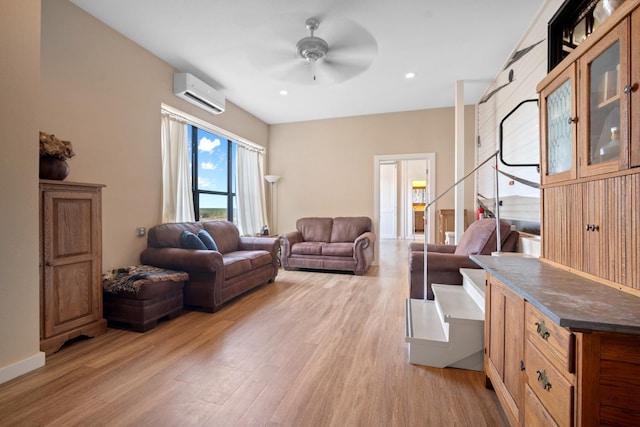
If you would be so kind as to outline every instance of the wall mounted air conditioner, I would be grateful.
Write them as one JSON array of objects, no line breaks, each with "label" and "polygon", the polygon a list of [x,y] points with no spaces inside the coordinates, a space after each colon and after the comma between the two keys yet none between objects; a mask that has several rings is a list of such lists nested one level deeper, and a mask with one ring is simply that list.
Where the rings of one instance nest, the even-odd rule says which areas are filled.
[{"label": "wall mounted air conditioner", "polygon": [[174,76],[174,94],[179,97],[205,110],[214,114],[219,114],[225,111],[225,99],[224,95],[205,83],[188,73],[176,73]]}]

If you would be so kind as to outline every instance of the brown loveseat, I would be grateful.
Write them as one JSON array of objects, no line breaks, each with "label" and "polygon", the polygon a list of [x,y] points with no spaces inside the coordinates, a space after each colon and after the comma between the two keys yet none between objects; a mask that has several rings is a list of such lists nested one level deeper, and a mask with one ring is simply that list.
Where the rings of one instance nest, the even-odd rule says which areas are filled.
[{"label": "brown loveseat", "polygon": [[374,244],[376,236],[372,231],[372,220],[367,217],[338,217],[334,218],[322,217],[309,217],[298,219],[296,225],[297,230],[280,236],[281,247],[282,251],[281,256],[282,266],[287,270],[298,268],[325,270],[350,271],[357,275],[361,275],[366,272],[374,258]]},{"label": "brown loveseat", "polygon": [[[278,272],[278,260],[279,242],[277,238],[239,237],[239,230],[233,223],[225,221],[207,221],[205,222],[170,223],[153,226],[148,233],[148,247],[142,252],[140,257],[143,264],[187,272],[190,276],[184,287],[184,305],[201,306],[204,310],[212,312],[217,310],[226,302],[264,283],[273,282]],[[184,249],[181,234],[186,230],[196,235],[201,230],[206,230],[215,242],[218,250]]]},{"label": "brown loveseat", "polygon": [[[461,237],[458,245],[428,244],[428,272],[427,299],[435,299],[431,287],[432,283],[443,284],[462,285],[462,279],[460,268],[480,268],[477,264],[469,259],[469,255],[478,254],[489,255],[496,250],[496,219],[482,219],[471,224]],[[424,299],[424,242],[412,242],[409,246],[409,271],[410,299]],[[500,229],[501,235],[501,251],[506,252],[512,252],[516,250],[519,233],[511,230],[510,224],[502,220]]]}]

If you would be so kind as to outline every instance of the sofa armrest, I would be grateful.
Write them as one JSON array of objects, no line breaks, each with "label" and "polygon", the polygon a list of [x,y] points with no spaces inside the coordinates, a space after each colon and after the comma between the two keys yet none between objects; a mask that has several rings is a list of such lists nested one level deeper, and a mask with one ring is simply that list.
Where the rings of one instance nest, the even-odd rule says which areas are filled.
[{"label": "sofa armrest", "polygon": [[285,234],[281,234],[279,237],[281,242],[281,247],[285,241],[290,244],[298,243],[304,241],[301,232],[297,231],[293,231]]},{"label": "sofa armrest", "polygon": [[267,251],[271,253],[277,253],[280,245],[278,238],[256,237],[240,237],[239,248],[241,250],[263,250]]},{"label": "sofa armrest", "polygon": [[428,252],[439,253],[452,254],[454,253],[456,249],[456,245],[436,244],[428,244],[427,248]]},{"label": "sofa armrest", "polygon": [[[451,253],[451,254],[455,252],[456,247],[455,245],[437,244],[428,244],[427,250],[430,252],[447,253]],[[409,245],[409,252],[424,252],[424,242],[411,242]]]},{"label": "sofa armrest", "polygon": [[140,261],[144,264],[181,271],[208,272],[224,271],[224,266],[222,256],[219,252],[207,250],[197,250],[178,248],[147,248],[140,254]]},{"label": "sofa armrest", "polygon": [[367,245],[362,247],[365,248],[369,245],[373,245],[375,243],[376,239],[376,235],[372,232],[365,232],[359,236],[355,239],[354,243],[356,246],[361,245]]},{"label": "sofa armrest", "polygon": [[468,255],[458,255],[433,252],[428,252],[427,257],[428,257],[427,261],[429,270],[434,272],[438,271],[447,272],[459,272],[459,268],[479,268],[478,264],[471,260]]},{"label": "sofa armrest", "polygon": [[365,232],[356,238],[354,242],[354,257],[357,264],[354,273],[357,275],[361,275],[365,273],[373,261],[374,255],[374,244],[377,236],[372,232]]},{"label": "sofa armrest", "polygon": [[239,249],[244,250],[263,250],[269,252],[271,255],[274,268],[277,273],[279,267],[280,259],[279,253],[280,251],[280,242],[279,238],[273,237],[274,238],[262,237],[240,237]]},{"label": "sofa armrest", "polygon": [[281,255],[281,262],[283,267],[289,267],[288,259],[291,255],[291,246],[296,243],[304,242],[302,235],[299,231],[293,231],[279,236],[280,241]]}]

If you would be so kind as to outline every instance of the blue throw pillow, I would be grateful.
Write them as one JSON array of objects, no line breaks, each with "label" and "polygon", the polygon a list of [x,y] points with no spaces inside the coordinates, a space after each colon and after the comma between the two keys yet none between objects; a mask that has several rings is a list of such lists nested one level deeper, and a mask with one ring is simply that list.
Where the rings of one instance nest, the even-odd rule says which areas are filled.
[{"label": "blue throw pillow", "polygon": [[189,231],[185,230],[181,234],[180,239],[181,237],[181,243],[183,248],[189,249],[193,249],[206,250],[207,248],[203,242],[202,242],[198,236]]},{"label": "blue throw pillow", "polygon": [[208,250],[218,251],[218,248],[216,243],[212,236],[205,230],[200,230],[198,233],[197,237],[202,241]]}]

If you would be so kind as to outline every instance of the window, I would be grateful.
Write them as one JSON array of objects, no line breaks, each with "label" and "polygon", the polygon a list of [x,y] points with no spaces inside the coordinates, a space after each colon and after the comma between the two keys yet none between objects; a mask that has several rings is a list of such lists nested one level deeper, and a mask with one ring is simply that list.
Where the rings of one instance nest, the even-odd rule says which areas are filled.
[{"label": "window", "polygon": [[193,197],[195,216],[196,221],[226,220],[237,223],[236,185],[236,154],[237,144],[233,141],[192,125],[188,125],[189,155],[192,174]]}]

